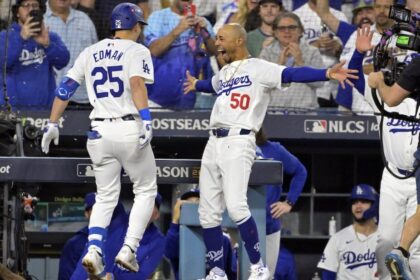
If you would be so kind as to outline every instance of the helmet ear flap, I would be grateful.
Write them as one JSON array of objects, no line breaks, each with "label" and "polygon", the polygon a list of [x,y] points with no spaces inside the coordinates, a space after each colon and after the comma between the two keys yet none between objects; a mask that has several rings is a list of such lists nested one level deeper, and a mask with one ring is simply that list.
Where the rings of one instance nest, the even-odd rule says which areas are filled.
[{"label": "helmet ear flap", "polygon": [[363,215],[363,219],[367,220],[369,219],[376,218],[378,223],[379,217],[379,195],[377,195],[377,199],[376,200],[372,202],[371,206],[365,211],[364,211]]}]

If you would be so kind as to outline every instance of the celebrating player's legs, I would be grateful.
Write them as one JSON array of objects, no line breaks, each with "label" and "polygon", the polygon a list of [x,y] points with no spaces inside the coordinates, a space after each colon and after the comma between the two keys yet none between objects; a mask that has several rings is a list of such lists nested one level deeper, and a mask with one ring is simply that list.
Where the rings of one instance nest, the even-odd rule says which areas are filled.
[{"label": "celebrating player's legs", "polygon": [[137,271],[139,267],[135,255],[141,239],[149,221],[153,210],[155,197],[157,192],[155,159],[150,144],[152,135],[151,120],[145,83],[153,83],[154,77],[153,66],[149,50],[136,42],[146,24],[141,9],[136,5],[128,3],[121,3],[114,8],[111,17],[111,27],[114,35],[113,39],[105,39],[85,49],[79,56],[57,89],[49,123],[44,133],[42,141],[42,150],[47,154],[52,140],[57,144],[59,135],[57,122],[64,111],[71,97],[85,77],[89,99],[93,109],[90,115],[91,127],[88,133],[87,149],[93,163],[97,189],[96,200],[89,223],[88,252],[82,259],[82,263],[91,278],[98,279],[105,279],[106,269],[103,262],[103,244],[112,215],[120,194],[121,184],[120,179],[122,166],[133,183],[134,203],[131,211],[127,233],[122,247],[115,260],[120,266],[131,271]]},{"label": "celebrating player's legs", "polygon": [[186,93],[194,89],[200,91],[217,93],[217,98],[210,117],[210,127],[211,135],[206,146],[202,159],[200,178],[200,186],[201,198],[199,206],[200,222],[203,228],[203,236],[207,251],[208,263],[211,269],[206,279],[227,279],[224,271],[221,222],[223,213],[226,207],[232,220],[238,225],[239,231],[251,263],[251,269],[250,280],[269,280],[269,272],[261,257],[259,239],[256,224],[250,212],[246,197],[250,173],[254,160],[256,148],[255,134],[260,128],[264,119],[269,101],[270,92],[276,88],[281,88],[283,83],[326,81],[331,78],[339,81],[343,87],[347,84],[352,85],[348,78],[358,78],[352,74],[358,70],[350,70],[342,68],[343,62],[329,69],[316,69],[307,67],[297,68],[289,68],[259,59],[250,58],[246,45],[246,32],[239,24],[229,24],[222,27],[218,32],[216,39],[216,46],[223,59],[227,63],[212,80],[199,81],[188,73],[184,89]]}]

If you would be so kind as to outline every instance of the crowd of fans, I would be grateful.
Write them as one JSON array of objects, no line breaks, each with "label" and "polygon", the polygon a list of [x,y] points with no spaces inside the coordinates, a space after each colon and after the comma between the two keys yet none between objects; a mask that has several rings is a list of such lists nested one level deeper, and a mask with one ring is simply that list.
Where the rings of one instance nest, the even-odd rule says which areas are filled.
[{"label": "crowd of fans", "polygon": [[[336,1],[244,0],[190,1],[196,6],[186,14],[182,5],[190,2],[179,0],[130,0],[142,8],[149,23],[140,42],[150,49],[154,61],[155,83],[148,86],[150,108],[180,109],[211,108],[215,97],[202,94],[182,94],[186,71],[201,79],[210,78],[223,64],[214,45],[216,31],[225,23],[236,22],[244,26],[249,35],[247,45],[252,56],[287,66],[310,66],[320,68],[329,67],[341,59],[349,60],[354,50],[356,28],[368,24],[375,33],[374,43],[378,41],[383,30],[392,25],[392,21],[386,16],[393,0],[359,1]],[[86,47],[109,36],[109,16],[114,6],[121,1],[69,0],[18,0],[11,8],[8,1],[2,0],[1,5],[0,62],[2,69],[1,83],[5,78],[7,85],[0,88],[0,105],[11,104],[14,109],[50,109],[55,86],[67,72],[80,52]],[[341,104],[337,97],[338,83],[329,82],[325,84],[294,84],[273,94],[270,106],[277,108],[315,109],[319,107],[336,107]],[[71,99],[70,107],[89,107],[86,88],[83,84]],[[30,13],[39,9],[43,15],[41,28],[36,25]],[[372,69],[372,55],[366,55],[364,69],[367,75]]]}]

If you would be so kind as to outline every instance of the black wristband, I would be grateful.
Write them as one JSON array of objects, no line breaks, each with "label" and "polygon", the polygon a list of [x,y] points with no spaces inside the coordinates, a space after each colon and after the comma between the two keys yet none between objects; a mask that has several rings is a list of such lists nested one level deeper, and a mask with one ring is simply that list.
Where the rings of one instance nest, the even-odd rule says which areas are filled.
[{"label": "black wristband", "polygon": [[294,202],[290,201],[291,200],[285,199],[287,200],[283,201],[292,207],[294,206]]}]

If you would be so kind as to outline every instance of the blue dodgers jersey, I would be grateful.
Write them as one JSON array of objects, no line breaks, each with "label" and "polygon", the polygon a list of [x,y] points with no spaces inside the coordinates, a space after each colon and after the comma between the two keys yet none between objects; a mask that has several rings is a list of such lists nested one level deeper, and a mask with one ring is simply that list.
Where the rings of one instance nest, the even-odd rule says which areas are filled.
[{"label": "blue dodgers jersey", "polygon": [[[290,185],[290,189],[287,195],[287,199],[293,202],[297,200],[305,184],[307,174],[306,169],[300,161],[283,146],[280,143],[268,141],[266,143],[257,147],[257,156],[260,156],[266,159],[272,159],[280,161],[283,163],[283,167],[284,173],[293,176]],[[278,185],[266,185],[266,234],[270,234],[280,230],[281,226],[281,223],[279,219],[273,219],[271,212],[271,205],[274,203],[279,201],[282,193],[282,186]]]},{"label": "blue dodgers jersey", "polygon": [[[183,85],[186,75],[188,69],[192,75],[205,80],[213,75],[208,54],[203,47],[204,42],[200,35],[196,36],[193,29],[188,29],[182,33],[179,37],[174,40],[170,47],[165,53],[158,57],[153,57],[153,62],[155,70],[155,83],[152,85],[148,85],[148,95],[150,99],[161,106],[176,109],[186,109],[194,107],[196,96],[192,93],[185,95],[183,92]],[[178,24],[180,20],[179,16],[168,8],[152,13],[148,20],[148,25],[145,29],[144,33],[145,37],[145,45],[148,46],[156,40],[169,34]],[[212,37],[214,37],[211,24],[207,21],[207,29]]]}]

